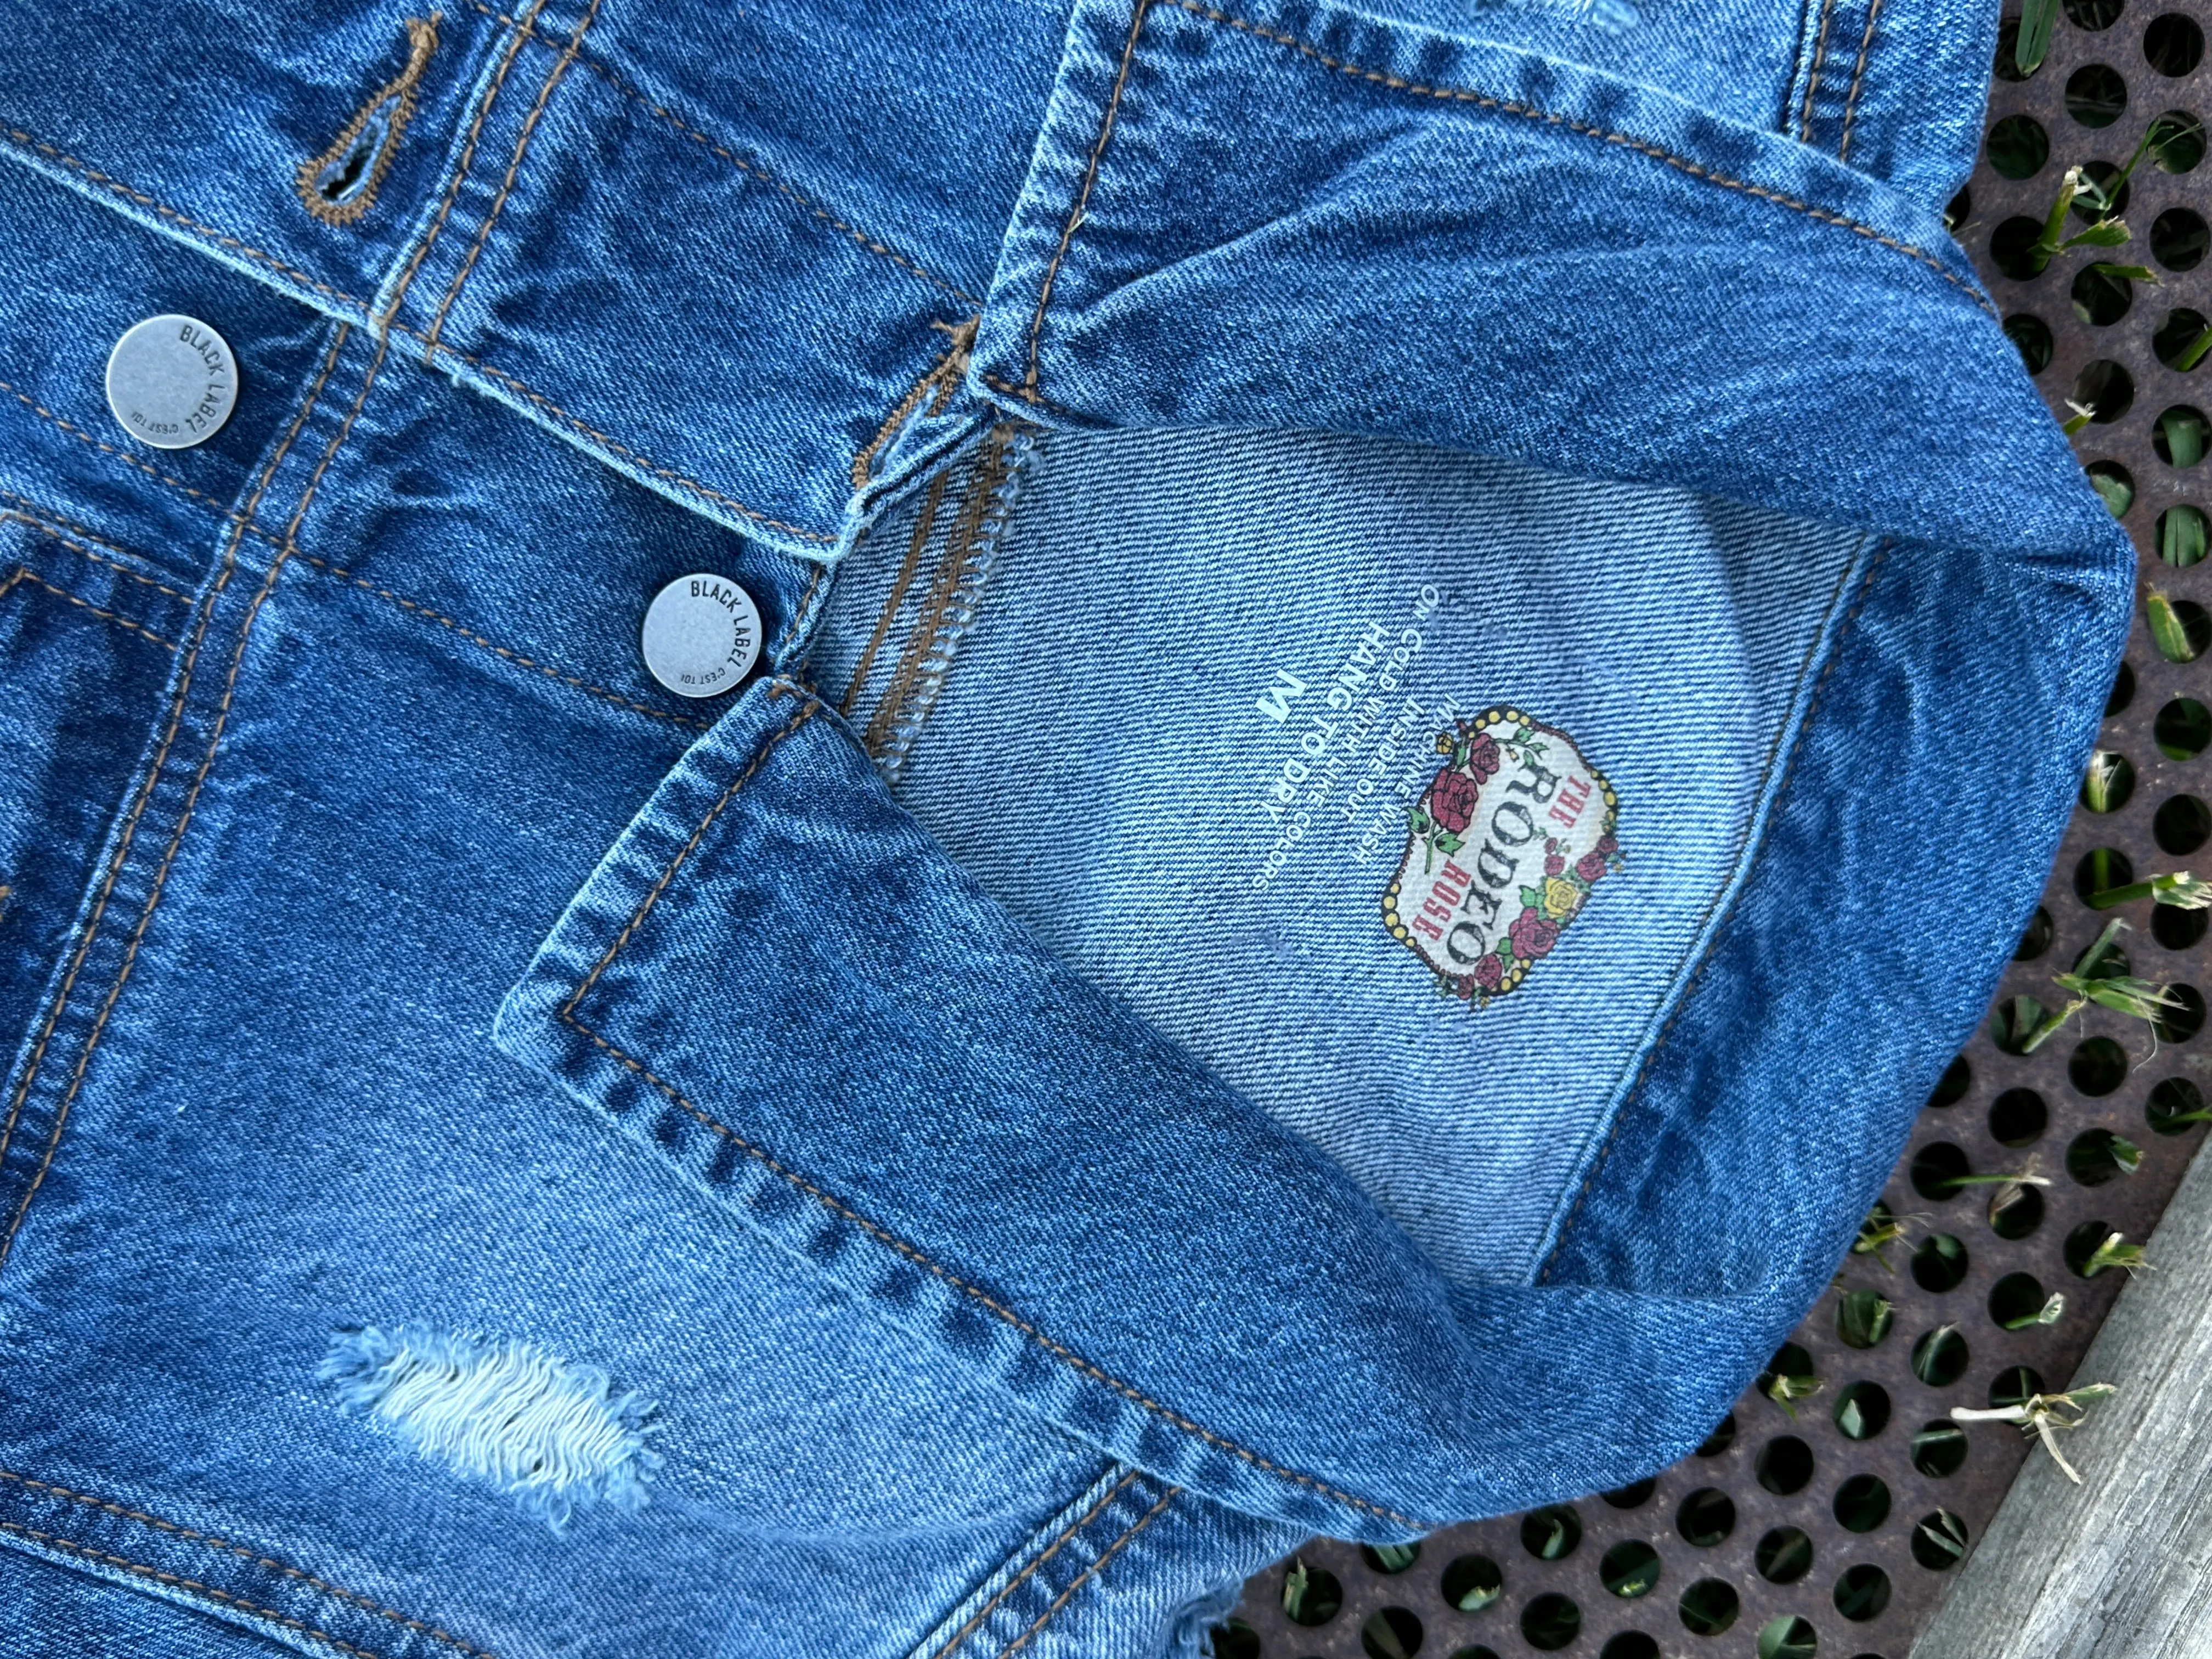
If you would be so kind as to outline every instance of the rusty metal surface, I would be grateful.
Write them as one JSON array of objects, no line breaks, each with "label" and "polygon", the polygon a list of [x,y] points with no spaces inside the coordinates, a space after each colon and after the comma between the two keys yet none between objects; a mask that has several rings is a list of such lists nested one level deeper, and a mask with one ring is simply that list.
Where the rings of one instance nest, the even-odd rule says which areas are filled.
[{"label": "rusty metal surface", "polygon": [[[1806,1650],[1760,1643],[1761,1630],[1794,1615],[1808,1624],[1820,1656],[1904,1658],[1953,1577],[1915,1558],[1917,1524],[1942,1508],[1978,1538],[2030,1447],[2009,1425],[1971,1425],[1964,1467],[1942,1477],[1914,1468],[1911,1437],[1955,1405],[1986,1406],[2002,1374],[2024,1364],[2053,1390],[2067,1384],[2124,1276],[2114,1269],[2084,1280],[2063,1257],[2069,1233],[2090,1223],[2143,1240],[2179,1181],[2205,1126],[2160,1134],[2146,1122],[2150,1091],[2177,1077],[2212,1097],[2212,1033],[2154,1047],[2146,1024],[2094,1006],[2031,1056],[2002,1052],[1986,1023],[1963,1052],[1972,1079],[1960,1098],[1925,1110],[1885,1193],[1891,1209],[1913,1219],[1911,1237],[1888,1252],[1895,1272],[1854,1254],[1796,1334],[1824,1386],[1790,1415],[1755,1389],[1735,1404],[1729,1441],[1662,1473],[1648,1498],[1626,1509],[1597,1496],[1575,1502],[1580,1541],[1553,1560],[1530,1553],[1520,1516],[1455,1527],[1425,1540],[1415,1563],[1394,1574],[1351,1545],[1317,1540],[1248,1583],[1234,1624],[1216,1638],[1219,1659],[1510,1658],[1546,1650],[1572,1659],[1655,1659],[1656,1655],[1802,1659]],[[2171,12],[2212,27],[2212,1],[2069,0],[2041,69],[2029,80],[1995,82],[1987,122],[2027,114],[2048,135],[2050,159],[2027,179],[2001,178],[1984,151],[1956,228],[2003,312],[2047,324],[2055,349],[2035,380],[2059,419],[2087,364],[2116,362],[2133,382],[2126,414],[2090,423],[2075,440],[2082,459],[2124,465],[2136,490],[2124,520],[2142,553],[2142,586],[2212,608],[2212,561],[2179,569],[2159,560],[2155,525],[2169,506],[2207,503],[2212,462],[2177,469],[2155,453],[2153,425],[2168,405],[2212,406],[2212,362],[2185,374],[2160,364],[2152,338],[2177,307],[2212,316],[2212,261],[2132,283],[2126,314],[2102,326],[2077,313],[2069,290],[2091,259],[2161,267],[2150,248],[2152,223],[2175,208],[2212,216],[2212,160],[2179,174],[2139,165],[2122,216],[2135,234],[2127,246],[2061,254],[2040,276],[2015,282],[1999,271],[1990,242],[2008,219],[2045,216],[2067,167],[2094,161],[2124,165],[2151,120],[2168,110],[2212,118],[2212,58],[2177,78],[2147,60],[2145,31]],[[2212,699],[2207,659],[2169,663],[2151,643],[2140,601],[2129,659],[2134,692],[2106,720],[2100,743],[2134,768],[2132,793],[2114,811],[2076,811],[2044,901],[2054,937],[2033,959],[2014,961],[1998,995],[2062,999],[2050,975],[2071,965],[2106,920],[2077,896],[2076,868],[2094,848],[2118,850],[2138,875],[2191,867],[2191,850],[2160,846],[2154,817],[2176,796],[2212,796],[2212,755],[2169,759],[2153,736],[2159,713],[2176,698]],[[1932,1198],[1914,1188],[1912,1161],[1937,1143],[1959,1148],[1973,1172],[2042,1175],[2045,1217],[2027,1237],[2002,1238],[1990,1224],[1988,1185]],[[2212,940],[2169,948],[2153,933],[2151,906],[2134,903],[2122,944],[2138,974],[2212,992]],[[2005,1331],[1989,1310],[1996,1281],[2022,1272],[2067,1298],[2056,1323]],[[2102,1128],[2141,1147],[2141,1168],[2091,1186],[2069,1172],[2068,1149],[2078,1135]],[[2069,114],[2068,82],[2090,65],[2108,66],[2128,88],[2125,112],[2100,128]],[[1838,1334],[1838,1298],[1856,1288],[1879,1291],[1896,1305],[1890,1333],[1871,1349],[1849,1347]],[[1625,1599],[1606,1589],[1600,1566],[1610,1549],[1634,1540],[1657,1551],[1661,1574],[1649,1593]],[[1920,1381],[1911,1361],[1918,1338],[1954,1324],[1971,1352],[1963,1377],[1947,1388]],[[1484,1555],[1502,1571],[1503,1595],[1479,1612],[1449,1606],[1443,1580],[1455,1559]],[[1284,1611],[1285,1577],[1297,1565],[1341,1586],[1341,1608],[1321,1623],[1294,1623]],[[1939,1292],[1915,1281],[1911,1251],[1939,1231],[1961,1242],[1968,1261],[1964,1281]],[[1784,1527],[1808,1535],[1814,1562],[1796,1583],[1771,1583],[1758,1569],[1759,1540]],[[1835,1418],[1844,1389],[1861,1381],[1880,1385],[1893,1408],[1886,1427],[1863,1440],[1845,1437]],[[2003,1145],[1990,1128],[1991,1106],[2019,1088],[2039,1096],[2048,1124],[2029,1144]],[[2120,1043],[2128,1069],[2110,1093],[2086,1093],[2075,1075],[2081,1044],[2100,1036]],[[1862,1533],[1838,1522],[1838,1490],[1862,1475],[1883,1482],[1891,1500],[1886,1520]],[[1694,1633],[1681,1613],[1685,1592],[1706,1579],[1727,1585],[1739,1608],[1724,1630]],[[1735,1514],[1725,1539],[1693,1545],[1678,1523],[1686,1498],[1706,1491],[1724,1494]],[[1777,1493],[1760,1480],[1761,1457],[1791,1436],[1811,1453],[1812,1474],[1802,1490]],[[1869,1619],[1838,1611],[1838,1580],[1855,1566],[1886,1575],[1888,1604]],[[1545,1596],[1566,1597],[1580,1617],[1572,1639],[1540,1649],[1523,1625]],[[1308,1589],[1307,1617],[1327,1598]]]}]

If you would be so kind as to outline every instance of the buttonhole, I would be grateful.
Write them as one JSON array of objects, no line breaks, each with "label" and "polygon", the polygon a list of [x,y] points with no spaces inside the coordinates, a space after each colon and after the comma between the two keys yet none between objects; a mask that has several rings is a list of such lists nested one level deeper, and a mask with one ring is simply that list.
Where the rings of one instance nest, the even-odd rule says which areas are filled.
[{"label": "buttonhole", "polygon": [[331,226],[352,223],[368,211],[391,165],[415,107],[416,87],[437,45],[437,15],[428,19],[405,19],[409,55],[400,74],[376,92],[351,118],[328,149],[301,164],[295,181],[300,199],[314,217]]}]

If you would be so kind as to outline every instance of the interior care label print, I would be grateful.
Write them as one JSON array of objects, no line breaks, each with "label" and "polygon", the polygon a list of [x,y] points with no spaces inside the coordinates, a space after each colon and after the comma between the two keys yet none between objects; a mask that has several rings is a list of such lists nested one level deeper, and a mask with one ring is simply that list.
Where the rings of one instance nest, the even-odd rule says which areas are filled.
[{"label": "interior care label print", "polygon": [[1440,991],[1480,1008],[1518,988],[1591,900],[1601,879],[1624,862],[1616,834],[1619,802],[1608,783],[1565,732],[1501,707],[1437,733],[1434,748],[1444,763],[1407,811],[1407,848],[1381,902],[1388,931],[1435,973]]}]

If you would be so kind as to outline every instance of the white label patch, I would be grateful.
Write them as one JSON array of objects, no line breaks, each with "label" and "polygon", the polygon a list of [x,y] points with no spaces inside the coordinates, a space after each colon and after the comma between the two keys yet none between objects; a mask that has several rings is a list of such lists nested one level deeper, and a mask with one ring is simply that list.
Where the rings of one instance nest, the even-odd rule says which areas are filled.
[{"label": "white label patch", "polygon": [[1444,763],[1409,810],[1406,852],[1380,902],[1385,926],[1436,975],[1439,990],[1479,1008],[1518,988],[1588,903],[1602,878],[1624,862],[1616,836],[1618,803],[1612,787],[1565,732],[1501,707],[1438,733],[1434,746]]}]

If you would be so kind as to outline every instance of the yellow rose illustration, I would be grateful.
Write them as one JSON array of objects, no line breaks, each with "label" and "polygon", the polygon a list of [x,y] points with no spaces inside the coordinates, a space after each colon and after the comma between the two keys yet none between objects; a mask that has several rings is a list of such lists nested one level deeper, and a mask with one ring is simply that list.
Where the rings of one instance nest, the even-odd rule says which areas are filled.
[{"label": "yellow rose illustration", "polygon": [[1575,884],[1560,878],[1547,878],[1543,889],[1545,909],[1554,919],[1564,920],[1571,915],[1582,901],[1583,892]]}]

